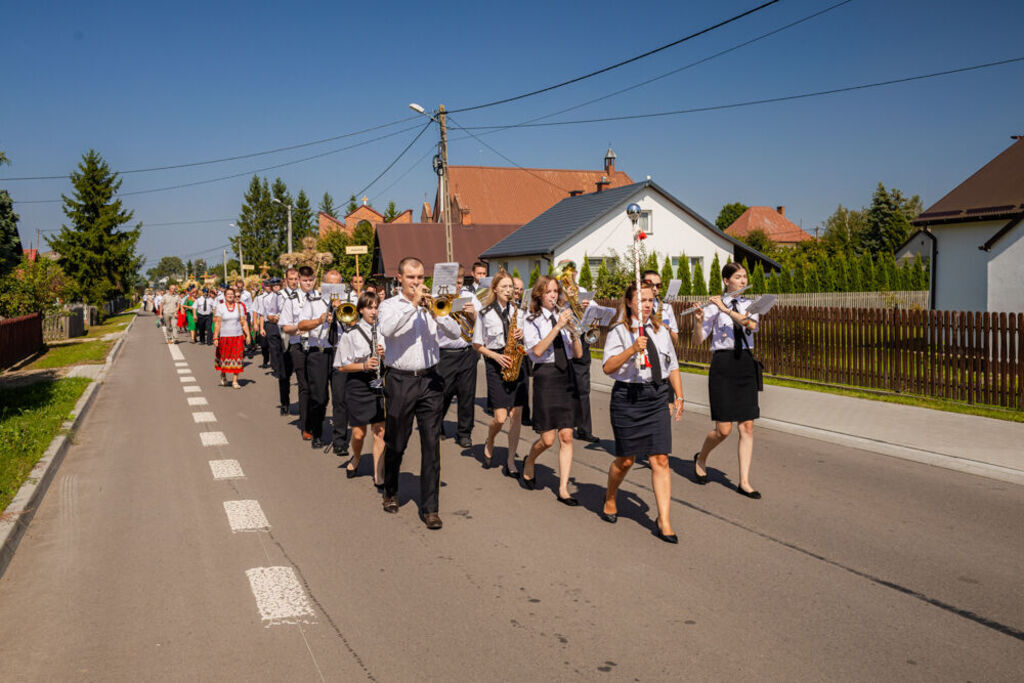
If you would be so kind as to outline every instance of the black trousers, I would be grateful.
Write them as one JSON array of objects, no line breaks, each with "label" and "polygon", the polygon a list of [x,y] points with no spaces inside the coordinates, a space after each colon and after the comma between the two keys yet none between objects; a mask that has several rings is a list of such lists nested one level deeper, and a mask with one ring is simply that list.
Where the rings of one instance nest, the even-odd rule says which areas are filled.
[{"label": "black trousers", "polygon": [[[261,351],[263,364],[266,365],[270,362],[270,346],[269,337],[270,331],[269,326],[271,323],[264,322],[264,334],[261,334],[259,338],[259,343]],[[275,324],[274,326],[275,330],[277,327]]]},{"label": "black trousers", "polygon": [[349,441],[348,412],[346,400],[346,387],[348,374],[340,371],[332,366],[330,379],[332,411],[333,433],[332,440],[335,448],[343,447],[347,448]]},{"label": "black trousers", "polygon": [[579,396],[577,414],[579,419],[578,428],[588,434],[592,435],[592,424],[590,400],[591,385],[590,374],[591,365],[590,360],[590,354],[586,352],[583,363],[572,359],[570,364],[575,375]]},{"label": "black trousers", "polygon": [[212,315],[204,315],[200,314],[196,316],[196,323],[197,341],[202,344],[212,344],[212,332],[211,328],[212,324]]},{"label": "black trousers", "polygon": [[456,438],[470,438],[473,427],[478,354],[471,346],[464,349],[440,349],[440,360],[436,368],[444,383],[442,402],[442,431],[443,429],[443,418],[447,411],[453,396],[458,400]]},{"label": "black trousers", "polygon": [[266,322],[265,330],[270,350],[270,361],[274,375],[278,378],[279,390],[279,405],[287,407],[290,401],[290,378],[293,372],[293,367],[290,354],[285,351],[284,346],[277,323]]},{"label": "black trousers", "polygon": [[440,468],[440,433],[442,414],[443,381],[436,371],[418,376],[389,369],[385,376],[384,390],[386,415],[385,422],[384,480],[386,496],[397,496],[399,477],[403,456],[412,432],[413,420],[415,416],[420,436],[421,462],[420,479],[421,497],[420,501],[421,513],[439,512]]},{"label": "black trousers", "polygon": [[300,430],[306,431],[309,402],[309,384],[307,376],[306,367],[307,352],[303,350],[300,343],[294,343],[289,345],[288,351],[291,361],[298,388],[299,420]]},{"label": "black trousers", "polygon": [[331,361],[333,357],[333,349],[320,349],[312,346],[306,353],[306,374],[309,394],[306,420],[303,429],[319,439],[322,437],[324,421],[328,402],[328,393],[331,380]]}]

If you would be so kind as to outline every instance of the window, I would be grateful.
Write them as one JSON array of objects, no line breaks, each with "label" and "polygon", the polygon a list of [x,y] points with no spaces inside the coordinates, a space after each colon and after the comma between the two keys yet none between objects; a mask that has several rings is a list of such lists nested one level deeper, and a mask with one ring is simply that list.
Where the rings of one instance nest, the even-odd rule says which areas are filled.
[{"label": "window", "polygon": [[643,210],[638,222],[639,229],[648,235],[653,235],[653,228],[652,211],[648,210]]},{"label": "window", "polygon": [[536,270],[542,274],[545,272],[541,268],[541,262],[538,258],[532,261],[531,271]]},{"label": "window", "polygon": [[673,270],[677,270],[679,258],[677,257],[671,257],[671,258],[670,262],[673,269]]},{"label": "window", "polygon": [[703,267],[703,257],[697,256],[699,257],[689,257],[691,272],[699,263]]},{"label": "window", "polygon": [[592,272],[596,273],[596,272],[600,267],[602,263],[603,259],[599,258],[588,258],[588,263],[590,268]]}]

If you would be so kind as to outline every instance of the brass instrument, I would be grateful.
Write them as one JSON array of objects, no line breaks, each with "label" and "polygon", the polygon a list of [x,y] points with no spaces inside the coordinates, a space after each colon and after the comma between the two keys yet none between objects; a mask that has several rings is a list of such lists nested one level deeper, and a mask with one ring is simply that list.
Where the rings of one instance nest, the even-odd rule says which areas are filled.
[{"label": "brass instrument", "polygon": [[572,333],[588,344],[593,344],[597,341],[599,334],[595,327],[584,326],[582,322],[584,315],[583,308],[578,300],[579,289],[574,280],[574,269],[570,266],[560,267],[555,270],[554,274],[562,287],[567,307],[571,310],[572,316],[569,326]]},{"label": "brass instrument", "polygon": [[357,307],[350,302],[344,302],[334,308],[334,320],[348,326],[354,325],[358,318]]},{"label": "brass instrument", "polygon": [[449,295],[442,295],[435,297],[425,293],[421,300],[420,305],[430,311],[436,317],[441,317],[448,316],[451,312],[453,297]]},{"label": "brass instrument", "polygon": [[519,376],[521,372],[523,359],[526,353],[525,347],[520,341],[515,338],[515,333],[518,327],[518,320],[519,308],[513,308],[512,313],[511,320],[509,321],[505,348],[502,353],[513,361],[510,366],[502,369],[502,378],[507,382],[515,381]]},{"label": "brass instrument", "polygon": [[[459,323],[461,331],[461,336],[464,341],[468,343],[472,342],[474,327],[474,322],[469,319],[468,315],[461,311],[456,311],[451,314],[453,318]],[[478,302],[478,305],[482,305],[490,293],[490,288],[482,288],[473,293]]]}]

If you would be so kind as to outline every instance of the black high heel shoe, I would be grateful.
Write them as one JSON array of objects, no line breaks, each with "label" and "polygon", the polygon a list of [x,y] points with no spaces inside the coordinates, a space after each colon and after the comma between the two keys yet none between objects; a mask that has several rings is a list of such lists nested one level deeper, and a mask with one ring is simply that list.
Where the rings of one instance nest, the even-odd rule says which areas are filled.
[{"label": "black high heel shoe", "polygon": [[742,487],[738,485],[736,490],[739,494],[751,499],[759,500],[763,497],[759,491],[755,490],[748,492],[742,489]]},{"label": "black high heel shoe", "polygon": [[513,472],[509,468],[507,464],[502,466],[502,473],[504,476],[516,479],[519,479],[521,475],[518,470]]},{"label": "black high heel shoe", "polygon": [[699,452],[694,455],[694,470],[695,482],[700,485],[706,485],[708,482],[708,475],[699,475],[696,470],[699,457]]},{"label": "black high heel shoe", "polygon": [[668,535],[663,533],[660,528],[659,520],[656,520],[654,529],[652,533],[658,538],[663,541],[672,544],[678,544],[678,536],[675,534]]},{"label": "black high heel shoe", "polygon": [[536,475],[532,478],[526,478],[524,474],[520,477],[524,487],[529,490],[536,490]]}]

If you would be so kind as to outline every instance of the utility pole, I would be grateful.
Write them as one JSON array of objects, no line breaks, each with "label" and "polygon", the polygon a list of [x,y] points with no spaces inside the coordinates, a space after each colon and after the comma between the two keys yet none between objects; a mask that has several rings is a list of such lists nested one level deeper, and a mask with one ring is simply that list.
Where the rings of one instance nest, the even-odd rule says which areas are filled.
[{"label": "utility pole", "polygon": [[292,228],[292,205],[288,203],[287,208],[287,232],[288,252],[291,253],[293,252]]},{"label": "utility pole", "polygon": [[226,253],[226,249],[222,249],[222,258],[224,279],[226,283],[228,279],[227,262]]},{"label": "utility pole", "polygon": [[446,262],[454,262],[449,183],[446,113],[445,107],[442,103],[439,108],[440,143],[441,167],[442,173],[440,177],[443,186],[442,203],[442,210],[444,215],[445,233]]}]

